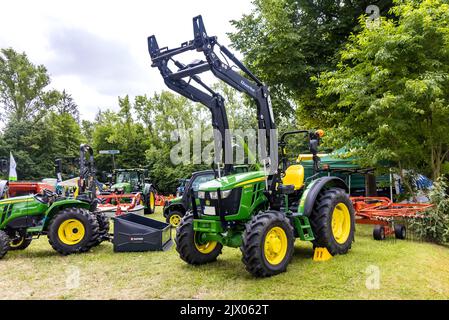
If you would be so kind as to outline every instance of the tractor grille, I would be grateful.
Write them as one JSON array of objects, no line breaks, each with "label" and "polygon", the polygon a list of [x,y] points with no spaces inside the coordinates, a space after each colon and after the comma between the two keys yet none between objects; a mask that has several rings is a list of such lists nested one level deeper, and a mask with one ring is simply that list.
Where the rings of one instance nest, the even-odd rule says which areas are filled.
[{"label": "tractor grille", "polygon": [[232,190],[230,195],[226,198],[222,198],[220,201],[220,207],[218,199],[211,199],[209,192],[206,192],[205,199],[200,199],[200,204],[203,212],[205,206],[215,207],[215,211],[217,216],[223,214],[224,216],[236,214],[239,211],[242,188],[237,188]]}]

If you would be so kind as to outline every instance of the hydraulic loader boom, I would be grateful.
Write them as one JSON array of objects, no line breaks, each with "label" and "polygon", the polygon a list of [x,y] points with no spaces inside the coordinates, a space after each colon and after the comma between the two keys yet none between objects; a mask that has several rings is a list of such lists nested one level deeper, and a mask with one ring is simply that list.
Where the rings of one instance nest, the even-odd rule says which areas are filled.
[{"label": "hydraulic loader boom", "polygon": [[[152,59],[152,66],[158,68],[167,86],[176,92],[193,101],[202,103],[211,111],[213,128],[219,130],[222,139],[215,139],[216,147],[219,141],[224,150],[221,162],[225,164],[224,175],[229,174],[232,170],[232,148],[230,139],[225,138],[229,127],[223,97],[204,83],[198,75],[209,70],[218,78],[237,90],[250,96],[255,102],[257,107],[258,127],[264,130],[266,148],[267,153],[261,156],[265,158],[273,153],[277,159],[277,148],[270,149],[270,143],[277,138],[272,136],[275,125],[268,88],[253,74],[224,46],[219,44],[216,36],[208,36],[201,15],[193,18],[194,39],[187,42],[182,43],[180,47],[169,49],[165,47],[160,49],[154,35],[148,38],[148,46],[150,55]],[[175,55],[194,50],[204,53],[206,60],[196,61],[186,65],[174,59]],[[234,66],[229,65],[227,59],[231,60],[243,74],[233,70]],[[169,66],[170,61],[179,69],[173,73]],[[226,63],[222,61],[214,50],[218,48]],[[202,90],[193,85],[191,81],[200,86]]]}]

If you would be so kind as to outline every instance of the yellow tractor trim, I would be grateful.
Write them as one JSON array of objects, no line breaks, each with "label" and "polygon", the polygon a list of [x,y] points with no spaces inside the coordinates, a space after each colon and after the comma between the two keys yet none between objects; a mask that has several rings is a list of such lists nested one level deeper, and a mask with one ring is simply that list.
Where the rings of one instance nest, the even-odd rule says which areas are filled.
[{"label": "yellow tractor trim", "polygon": [[240,187],[240,186],[252,184],[252,183],[265,181],[265,178],[257,178],[253,179],[246,181],[240,183],[236,185],[236,187]]}]

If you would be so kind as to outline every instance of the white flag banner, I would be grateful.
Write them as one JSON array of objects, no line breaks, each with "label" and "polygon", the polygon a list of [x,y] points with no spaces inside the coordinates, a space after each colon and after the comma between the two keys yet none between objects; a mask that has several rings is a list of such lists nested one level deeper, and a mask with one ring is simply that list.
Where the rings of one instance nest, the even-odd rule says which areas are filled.
[{"label": "white flag banner", "polygon": [[12,152],[10,152],[10,162],[9,177],[9,181],[17,181],[16,163],[14,158],[12,154]]}]

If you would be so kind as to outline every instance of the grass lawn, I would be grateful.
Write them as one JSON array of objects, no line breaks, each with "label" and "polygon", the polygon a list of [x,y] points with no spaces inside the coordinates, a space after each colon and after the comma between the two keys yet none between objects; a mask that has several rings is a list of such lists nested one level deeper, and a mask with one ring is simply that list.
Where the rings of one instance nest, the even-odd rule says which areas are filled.
[{"label": "grass lawn", "polygon": [[[240,260],[241,256],[239,249],[225,248],[216,263],[195,267],[186,264],[179,257],[174,247],[167,252],[125,253],[113,253],[112,244],[104,243],[87,253],[68,256],[61,256],[52,250],[45,236],[35,241],[25,251],[8,253],[0,263],[0,286],[3,299],[281,299],[449,299],[449,248],[426,243],[390,240],[382,242],[372,240],[370,226],[357,226],[356,240],[349,254],[335,257],[328,262],[313,262],[311,244],[297,241],[294,257],[286,273],[271,278],[255,279],[246,272]],[[370,270],[378,270],[380,275],[380,289],[367,289],[366,283],[370,276]],[[160,211],[152,217],[162,219]]]}]

